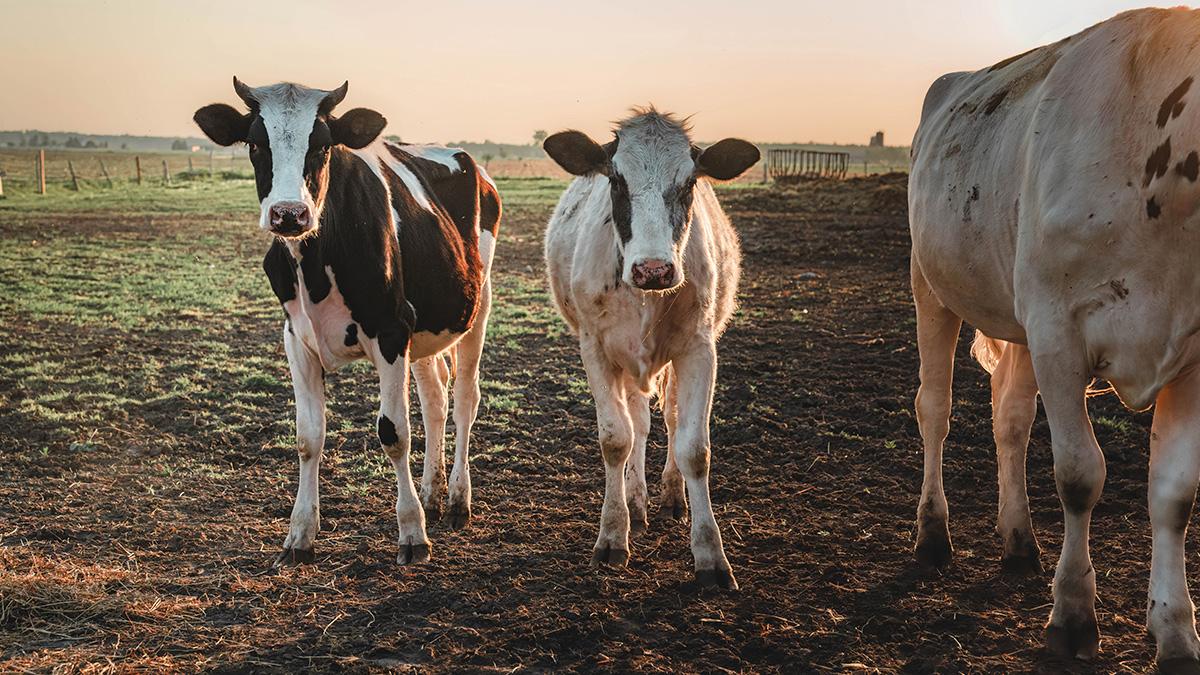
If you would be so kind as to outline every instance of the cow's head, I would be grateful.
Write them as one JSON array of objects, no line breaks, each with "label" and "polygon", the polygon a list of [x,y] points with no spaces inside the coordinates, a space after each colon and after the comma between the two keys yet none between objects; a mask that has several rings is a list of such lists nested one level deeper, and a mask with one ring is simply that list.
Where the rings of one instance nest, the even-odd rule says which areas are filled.
[{"label": "cow's head", "polygon": [[303,237],[316,231],[327,191],[329,158],[335,145],[357,150],[373,143],[387,122],[378,112],[358,107],[336,118],[332,113],[348,92],[348,82],[331,92],[288,83],[251,88],[234,77],[234,90],[249,109],[245,114],[226,104],[214,104],[203,107],[195,113],[194,120],[210,139],[223,147],[242,142],[247,144],[254,171],[261,208],[260,224],[263,229],[285,238]]},{"label": "cow's head", "polygon": [[730,180],[740,175],[758,161],[760,153],[754,145],[739,139],[725,139],[705,149],[692,145],[686,124],[672,116],[651,109],[636,111],[633,117],[619,123],[613,141],[602,146],[580,131],[566,131],[549,136],[543,144],[547,153],[569,173],[579,176],[600,174],[608,177],[612,204],[612,220],[624,261],[622,276],[624,282],[643,290],[662,291],[678,287],[684,280],[682,257],[692,219],[693,194],[698,179]]}]

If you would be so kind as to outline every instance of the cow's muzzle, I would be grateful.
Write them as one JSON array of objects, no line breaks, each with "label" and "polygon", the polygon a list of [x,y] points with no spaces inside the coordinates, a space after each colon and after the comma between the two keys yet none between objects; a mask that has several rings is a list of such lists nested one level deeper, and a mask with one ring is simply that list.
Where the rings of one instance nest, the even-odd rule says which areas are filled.
[{"label": "cow's muzzle", "polygon": [[633,264],[631,270],[631,278],[634,286],[643,290],[664,290],[672,288],[678,284],[678,280],[675,265],[667,260],[649,259]]},{"label": "cow's muzzle", "polygon": [[309,232],[313,226],[311,211],[305,203],[298,201],[282,201],[272,205],[269,210],[269,221],[271,232],[277,235],[285,237],[299,237]]}]

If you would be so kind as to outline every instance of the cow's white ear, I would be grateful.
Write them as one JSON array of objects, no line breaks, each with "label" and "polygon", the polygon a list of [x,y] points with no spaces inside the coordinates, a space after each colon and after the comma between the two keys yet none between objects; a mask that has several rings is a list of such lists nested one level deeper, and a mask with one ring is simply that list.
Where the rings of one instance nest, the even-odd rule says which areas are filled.
[{"label": "cow's white ear", "polygon": [[702,151],[695,161],[698,172],[702,175],[718,180],[731,180],[739,176],[759,161],[761,155],[759,149],[754,145],[746,141],[735,138],[726,138]]},{"label": "cow's white ear", "polygon": [[196,111],[193,119],[205,134],[218,145],[227,146],[246,140],[252,116],[243,114],[227,104],[211,104]]},{"label": "cow's white ear", "polygon": [[575,130],[568,130],[551,135],[543,143],[543,148],[552,159],[571,175],[584,176],[597,173],[608,174],[610,158],[609,154],[604,148],[582,132]]},{"label": "cow's white ear", "polygon": [[386,126],[386,119],[378,112],[363,108],[357,108],[349,111],[340,117],[329,119],[330,132],[334,143],[354,149],[360,149],[370,144],[376,139]]}]

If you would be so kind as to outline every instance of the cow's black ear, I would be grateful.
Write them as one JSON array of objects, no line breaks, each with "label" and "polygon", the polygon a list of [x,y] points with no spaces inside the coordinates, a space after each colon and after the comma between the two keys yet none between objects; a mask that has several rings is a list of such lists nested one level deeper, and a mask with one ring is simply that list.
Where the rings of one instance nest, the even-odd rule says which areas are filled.
[{"label": "cow's black ear", "polygon": [[354,149],[360,149],[372,143],[384,129],[387,123],[386,119],[378,112],[364,108],[357,108],[349,111],[337,118],[330,118],[329,123],[332,138],[335,143]]},{"label": "cow's black ear", "polygon": [[718,180],[731,180],[739,176],[759,161],[761,155],[759,149],[754,145],[746,141],[735,138],[727,138],[703,150],[695,160],[698,172],[702,175]]},{"label": "cow's black ear", "polygon": [[569,130],[549,136],[543,143],[543,148],[552,159],[570,174],[578,176],[590,175],[596,173],[608,174],[610,164],[610,156],[607,150],[582,132],[574,130]]},{"label": "cow's black ear", "polygon": [[211,104],[196,111],[193,118],[206,136],[219,145],[224,146],[229,146],[246,140],[251,122],[251,116],[240,112],[227,104]]}]

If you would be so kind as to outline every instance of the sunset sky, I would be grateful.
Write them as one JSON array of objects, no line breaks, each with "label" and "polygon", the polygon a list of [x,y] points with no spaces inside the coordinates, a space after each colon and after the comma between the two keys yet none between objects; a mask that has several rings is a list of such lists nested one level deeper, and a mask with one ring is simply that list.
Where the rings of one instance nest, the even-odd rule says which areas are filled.
[{"label": "sunset sky", "polygon": [[978,68],[1072,33],[1140,3],[1123,0],[742,0],[738,1],[612,0],[601,3],[541,0],[401,2],[262,0],[187,2],[112,0],[0,0],[0,59],[3,63],[0,128],[164,135],[197,135],[190,116],[197,107],[213,101],[236,102],[230,82],[234,73],[253,86],[287,79],[327,89],[351,81],[346,107],[374,107],[390,120],[388,131],[413,141],[484,140],[526,143],[535,129],[579,128],[599,136],[631,105],[653,102],[662,109],[695,115],[696,138],[709,141],[734,134],[758,141],[865,142],[873,131],[885,130],[889,144],[907,145],[917,124],[920,104],[929,82],[945,72]]}]

